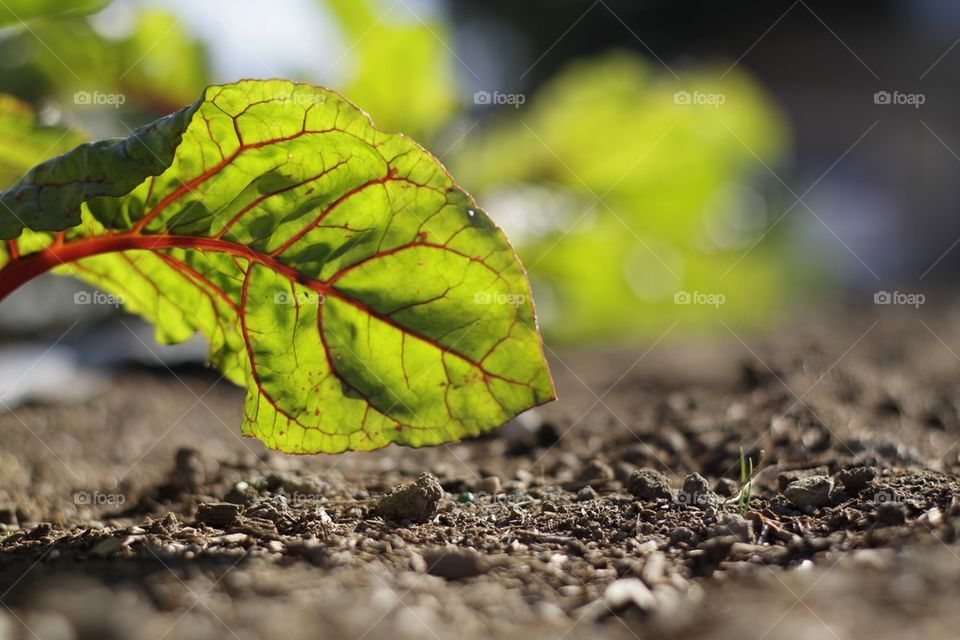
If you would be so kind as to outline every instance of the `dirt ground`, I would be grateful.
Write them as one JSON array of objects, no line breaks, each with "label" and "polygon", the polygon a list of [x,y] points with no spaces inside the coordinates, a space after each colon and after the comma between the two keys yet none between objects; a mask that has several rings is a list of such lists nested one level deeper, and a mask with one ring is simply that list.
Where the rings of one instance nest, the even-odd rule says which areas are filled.
[{"label": "dirt ground", "polygon": [[[653,347],[561,352],[551,359],[561,399],[485,438],[424,450],[393,448],[373,453],[299,458],[273,453],[238,435],[243,393],[200,369],[123,371],[104,395],[79,406],[25,406],[0,418],[0,638],[82,639],[235,638],[339,639],[505,637],[541,638],[842,639],[960,638],[960,356],[960,321],[950,313],[845,312],[750,338],[725,331],[719,338],[680,342],[669,335]],[[740,448],[760,466],[744,516],[738,504]]]}]

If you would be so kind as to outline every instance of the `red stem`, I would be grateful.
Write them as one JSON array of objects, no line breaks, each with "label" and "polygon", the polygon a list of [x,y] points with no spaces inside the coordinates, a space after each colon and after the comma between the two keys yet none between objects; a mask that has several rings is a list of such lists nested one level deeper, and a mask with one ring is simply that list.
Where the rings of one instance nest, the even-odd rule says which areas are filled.
[{"label": "red stem", "polygon": [[281,263],[271,256],[256,251],[243,245],[214,238],[167,235],[135,235],[129,233],[117,235],[100,237],[54,246],[12,261],[0,271],[0,302],[12,292],[30,280],[58,266],[86,258],[107,253],[136,250],[155,250],[167,248],[188,248],[221,252],[241,257],[263,264],[297,282],[325,294],[330,293],[330,288],[323,283],[305,278],[293,268]]}]

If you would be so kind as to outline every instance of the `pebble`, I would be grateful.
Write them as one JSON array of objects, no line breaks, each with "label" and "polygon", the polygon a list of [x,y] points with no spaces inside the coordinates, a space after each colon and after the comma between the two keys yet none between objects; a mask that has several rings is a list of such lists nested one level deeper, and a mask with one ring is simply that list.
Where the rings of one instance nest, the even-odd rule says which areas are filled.
[{"label": "pebble", "polygon": [[896,526],[904,524],[906,520],[906,511],[902,504],[894,502],[880,503],[876,509],[878,521],[882,524],[890,526]]},{"label": "pebble", "polygon": [[401,521],[424,522],[429,520],[437,513],[440,501],[444,495],[443,489],[436,477],[428,473],[421,473],[415,483],[410,483],[399,487],[378,502],[374,508],[373,513],[391,521]]},{"label": "pebble", "polygon": [[672,530],[670,534],[669,541],[670,546],[675,547],[680,544],[688,544],[694,539],[694,533],[690,528],[684,527],[679,527]]},{"label": "pebble", "polygon": [[836,474],[837,481],[846,489],[852,493],[857,493],[861,490],[875,478],[876,472],[872,467],[860,466],[848,469],[844,469]]},{"label": "pebble", "polygon": [[673,496],[668,479],[661,473],[651,468],[644,468],[634,471],[631,475],[627,484],[628,491],[636,497],[642,500],[656,500],[661,499],[672,500]]},{"label": "pebble", "polygon": [[91,554],[95,556],[104,557],[110,556],[120,550],[129,539],[125,539],[116,537],[108,537],[97,543],[91,550]]},{"label": "pebble", "polygon": [[562,609],[556,605],[547,601],[537,601],[532,607],[533,612],[542,620],[557,623],[563,622],[567,620],[566,615]]},{"label": "pebble", "polygon": [[829,504],[834,487],[834,481],[829,476],[815,475],[798,479],[790,483],[783,491],[783,495],[798,508],[805,511],[822,507]]},{"label": "pebble", "polygon": [[737,494],[739,490],[739,485],[734,481],[728,478],[719,478],[714,487],[714,491],[719,495],[725,497],[731,497]]},{"label": "pebble", "polygon": [[486,573],[490,568],[489,564],[481,555],[470,549],[464,549],[452,546],[446,546],[425,550],[422,555],[426,564],[428,573],[449,580],[461,580]]},{"label": "pebble", "polygon": [[645,584],[651,587],[664,580],[666,571],[666,556],[660,552],[654,552],[647,557],[640,575]]},{"label": "pebble", "polygon": [[593,500],[597,498],[597,494],[595,490],[590,486],[585,486],[577,493],[576,497],[577,501],[583,502]]},{"label": "pebble", "polygon": [[805,478],[816,476],[824,476],[829,475],[829,470],[825,465],[812,468],[804,469],[795,469],[786,471],[779,473],[777,478],[780,491],[783,492],[792,483]]},{"label": "pebble", "polygon": [[248,541],[249,537],[246,533],[233,533],[231,534],[226,534],[220,538],[221,542],[225,544],[236,545],[244,543]]},{"label": "pebble", "polygon": [[716,507],[719,501],[716,495],[711,491],[709,483],[703,476],[698,473],[691,473],[684,478],[682,493],[677,496],[678,501],[682,500],[686,504],[699,507],[703,509],[710,507]]},{"label": "pebble", "polygon": [[176,451],[173,470],[170,475],[170,484],[179,489],[186,492],[191,492],[203,485],[205,477],[205,465],[200,453],[193,448],[183,447]]},{"label": "pebble", "polygon": [[622,578],[611,583],[604,592],[603,598],[604,604],[614,611],[620,610],[632,606],[644,611],[652,610],[656,605],[656,597],[642,580],[638,578]]},{"label": "pebble", "polygon": [[0,524],[16,526],[18,522],[15,508],[8,506],[0,507]]},{"label": "pebble", "polygon": [[489,476],[482,479],[477,487],[478,491],[484,492],[493,495],[498,494],[501,489],[501,481],[499,477],[495,476]]},{"label": "pebble", "polygon": [[595,459],[590,461],[581,468],[576,479],[579,483],[588,485],[594,487],[601,487],[607,484],[613,480],[616,475],[610,465],[600,459]]},{"label": "pebble", "polygon": [[731,535],[736,537],[741,542],[745,543],[753,541],[753,530],[750,522],[739,514],[724,514],[717,525],[711,528],[709,533],[713,537]]},{"label": "pebble", "polygon": [[475,503],[475,496],[472,492],[466,491],[462,492],[458,495],[458,503]]},{"label": "pebble", "polygon": [[239,505],[230,503],[203,503],[198,506],[196,521],[217,528],[222,529],[233,523],[240,514],[241,508]]},{"label": "pebble", "polygon": [[938,507],[934,507],[923,514],[920,518],[920,522],[930,527],[936,528],[943,524],[944,520],[942,511]]}]

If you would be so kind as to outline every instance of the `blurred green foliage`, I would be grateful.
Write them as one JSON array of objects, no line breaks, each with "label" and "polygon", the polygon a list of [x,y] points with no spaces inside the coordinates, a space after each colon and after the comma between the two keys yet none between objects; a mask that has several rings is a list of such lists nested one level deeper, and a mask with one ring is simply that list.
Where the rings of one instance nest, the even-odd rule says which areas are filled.
[{"label": "blurred green foliage", "polygon": [[[766,174],[760,162],[772,163],[784,152],[786,127],[766,96],[743,74],[730,74],[721,81],[718,69],[686,70],[681,81],[630,53],[617,53],[573,63],[540,89],[524,109],[504,109],[495,122],[468,137],[453,161],[454,174],[492,210],[506,214],[504,222],[532,276],[545,327],[555,338],[588,339],[664,330],[664,318],[676,317],[716,327],[716,317],[759,322],[782,294],[789,272],[786,263],[763,243],[730,268],[767,227],[767,207],[753,180]],[[677,305],[673,295],[688,291],[694,304]]]},{"label": "blurred green foliage", "polygon": [[67,2],[60,0],[4,0],[0,5],[0,27],[14,26],[21,27],[39,18],[48,20],[70,16],[89,14],[101,9],[108,4],[110,0],[71,0]]},{"label": "blurred green foliage", "polygon": [[30,101],[55,100],[72,109],[88,106],[104,106],[85,102],[77,97],[78,92],[93,95],[119,94],[126,109],[140,109],[148,114],[143,120],[172,111],[194,100],[209,82],[207,56],[204,48],[173,15],[161,9],[143,8],[137,12],[130,32],[115,38],[100,34],[87,19],[71,17],[63,20],[46,19],[26,29],[16,29],[0,35],[0,56],[5,62],[0,68],[0,88]]},{"label": "blurred green foliage", "polygon": [[351,68],[348,81],[341,91],[353,102],[369,113],[380,128],[405,132],[418,141],[430,136],[453,115],[457,106],[455,82],[450,62],[450,55],[444,46],[450,35],[444,24],[424,19],[403,10],[403,6],[393,5],[396,10],[384,12],[384,6],[374,0],[324,0],[323,4],[327,7],[338,22],[349,43]]},{"label": "blurred green foliage", "polygon": [[0,189],[4,189],[12,185],[30,168],[40,162],[70,150],[83,141],[83,136],[75,130],[38,126],[33,109],[27,104],[9,95],[0,94]]},{"label": "blurred green foliage", "polygon": [[[772,221],[767,165],[775,165],[788,147],[787,127],[767,96],[745,73],[705,67],[682,69],[680,80],[638,54],[619,52],[575,61],[527,96],[523,107],[464,104],[468,91],[458,91],[450,27],[438,18],[413,14],[406,5],[373,0],[317,0],[345,36],[343,63],[348,67],[340,92],[368,112],[383,129],[402,131],[431,147],[453,145],[444,158],[461,183],[507,231],[530,272],[545,334],[555,339],[588,340],[658,334],[676,318],[686,327],[723,327],[716,320],[762,325],[800,283],[780,227],[768,234]],[[134,6],[135,19],[124,32],[107,36],[82,14],[102,8],[105,0],[83,0],[65,5],[47,0],[7,0],[0,23],[29,19],[29,25],[0,30],[0,89],[40,108],[50,122],[79,120],[125,136],[127,129],[193,101],[210,79],[205,45],[158,3]],[[38,128],[24,103],[3,99],[0,108],[0,181],[76,143],[78,133],[56,140],[65,128]],[[122,109],[81,102],[76,93],[123,94]],[[674,295],[681,292],[724,297],[723,305],[675,304]]]}]

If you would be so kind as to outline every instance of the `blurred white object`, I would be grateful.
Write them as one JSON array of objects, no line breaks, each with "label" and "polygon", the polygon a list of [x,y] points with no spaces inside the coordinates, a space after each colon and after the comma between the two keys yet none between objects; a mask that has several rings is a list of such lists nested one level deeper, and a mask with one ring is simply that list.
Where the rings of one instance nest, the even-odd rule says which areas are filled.
[{"label": "blurred white object", "polygon": [[106,377],[96,370],[79,364],[76,351],[68,346],[37,343],[21,343],[10,345],[0,346],[0,410],[8,410],[30,401],[37,401],[58,403],[80,402],[99,392],[107,383]]}]

